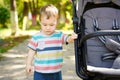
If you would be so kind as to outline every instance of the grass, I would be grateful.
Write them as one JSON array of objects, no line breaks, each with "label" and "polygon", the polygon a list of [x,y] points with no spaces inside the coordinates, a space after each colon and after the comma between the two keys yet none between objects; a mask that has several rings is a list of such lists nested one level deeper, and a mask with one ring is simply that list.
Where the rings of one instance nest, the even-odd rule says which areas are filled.
[{"label": "grass", "polygon": [[25,35],[23,36],[19,36],[15,37],[11,36],[4,39],[0,39],[0,61],[3,57],[2,54],[6,52],[13,47],[17,45],[30,37],[31,36]]},{"label": "grass", "polygon": [[4,58],[3,57],[2,54],[3,54],[13,47],[18,45],[18,44],[23,42],[25,40],[31,37],[32,34],[36,32],[36,30],[32,30],[21,32],[22,34],[18,36],[11,36],[11,30],[6,28],[0,28],[0,59]]},{"label": "grass", "polygon": [[4,39],[0,39],[0,45],[1,49],[0,47],[0,53],[3,53],[15,46],[22,42],[30,37],[31,36],[25,35],[23,36],[19,36],[15,37],[11,36]]},{"label": "grass", "polygon": [[2,39],[7,37],[11,35],[11,29],[7,28],[0,28],[0,38],[2,38]]}]

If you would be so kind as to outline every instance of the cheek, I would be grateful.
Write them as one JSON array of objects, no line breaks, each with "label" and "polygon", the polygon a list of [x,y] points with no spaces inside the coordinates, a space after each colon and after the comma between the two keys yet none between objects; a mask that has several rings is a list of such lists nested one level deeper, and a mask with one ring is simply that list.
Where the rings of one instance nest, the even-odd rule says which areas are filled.
[{"label": "cheek", "polygon": [[42,31],[43,30],[45,30],[47,29],[43,26],[41,26]]},{"label": "cheek", "polygon": [[56,28],[56,26],[54,26],[53,29],[54,31]]}]

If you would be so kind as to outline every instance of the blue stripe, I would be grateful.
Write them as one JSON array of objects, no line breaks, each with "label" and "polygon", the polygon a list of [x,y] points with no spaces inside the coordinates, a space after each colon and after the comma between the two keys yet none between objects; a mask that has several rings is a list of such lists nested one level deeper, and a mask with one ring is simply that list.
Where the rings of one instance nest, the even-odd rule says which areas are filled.
[{"label": "blue stripe", "polygon": [[31,46],[28,45],[27,47],[35,51],[37,50]]},{"label": "blue stripe", "polygon": [[63,62],[63,59],[59,59],[51,60],[36,60],[36,58],[34,62],[37,64],[48,64],[55,63],[59,63]]},{"label": "blue stripe", "polygon": [[48,48],[41,49],[37,48],[38,53],[40,51],[45,51],[58,50],[62,50],[62,47],[46,47]]},{"label": "blue stripe", "polygon": [[52,37],[60,37],[62,34],[62,32],[58,32],[60,33],[57,33],[51,36]]},{"label": "blue stripe", "polygon": [[51,36],[45,36],[39,35],[31,37],[35,40],[38,40],[39,39],[52,37],[53,38],[60,38],[62,34],[62,32],[58,32],[60,33],[56,33]]}]

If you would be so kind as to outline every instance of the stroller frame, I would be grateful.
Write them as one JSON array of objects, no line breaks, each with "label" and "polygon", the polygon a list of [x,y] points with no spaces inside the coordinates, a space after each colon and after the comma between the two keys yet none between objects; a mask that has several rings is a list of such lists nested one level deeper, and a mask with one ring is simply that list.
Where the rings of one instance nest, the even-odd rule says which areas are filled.
[{"label": "stroller frame", "polygon": [[85,21],[83,17],[84,12],[85,12],[90,9],[95,7],[99,7],[103,6],[106,7],[110,7],[120,9],[120,6],[114,5],[115,6],[111,6],[108,4],[113,2],[105,3],[101,4],[103,5],[97,4],[99,5],[95,4],[94,6],[92,2],[89,4],[92,4],[93,6],[89,7],[85,7],[83,11],[82,15],[78,16],[77,13],[77,11],[76,6],[80,6],[76,4],[78,3],[77,2],[80,0],[76,1],[78,0],[72,0],[73,12],[73,20],[74,32],[78,34],[78,40],[77,38],[74,42],[75,50],[75,56],[76,68],[76,72],[78,76],[84,80],[120,80],[120,74],[118,75],[114,75],[104,74],[96,72],[92,72],[87,70],[86,55],[87,54],[86,41],[91,38],[101,36],[116,36],[120,35],[120,30],[107,30],[94,32],[86,35],[85,32]]}]

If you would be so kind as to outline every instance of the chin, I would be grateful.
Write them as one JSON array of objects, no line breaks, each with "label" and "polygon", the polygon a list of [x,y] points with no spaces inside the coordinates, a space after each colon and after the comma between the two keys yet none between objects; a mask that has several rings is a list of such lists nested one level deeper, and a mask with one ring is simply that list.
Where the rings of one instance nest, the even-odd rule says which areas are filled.
[{"label": "chin", "polygon": [[51,32],[53,31],[45,31],[44,34],[48,35],[52,35],[54,32],[55,31]]},{"label": "chin", "polygon": [[51,32],[47,32],[46,35],[51,35],[52,33]]}]

